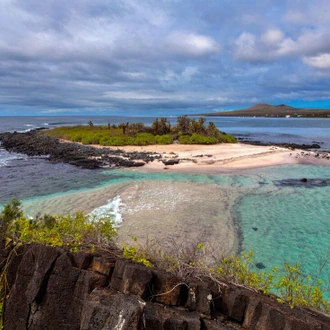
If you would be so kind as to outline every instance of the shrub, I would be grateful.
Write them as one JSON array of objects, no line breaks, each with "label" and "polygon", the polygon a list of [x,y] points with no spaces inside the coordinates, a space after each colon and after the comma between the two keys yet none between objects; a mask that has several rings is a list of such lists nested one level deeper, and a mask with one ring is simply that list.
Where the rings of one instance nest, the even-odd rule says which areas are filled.
[{"label": "shrub", "polygon": [[173,143],[173,139],[170,135],[166,134],[164,135],[159,135],[155,136],[156,143],[162,145],[171,144]]},{"label": "shrub", "polygon": [[123,136],[108,136],[100,139],[100,144],[104,146],[121,146],[128,145],[130,141],[131,141],[129,137]]},{"label": "shrub", "polygon": [[148,239],[143,245],[138,242],[136,237],[132,237],[135,243],[131,248],[124,245],[124,255],[129,258],[142,263],[148,266],[155,266],[184,278],[191,276],[209,276],[218,283],[225,281],[246,286],[267,293],[271,293],[279,295],[277,301],[289,303],[291,307],[296,306],[307,306],[314,307],[329,313],[330,309],[330,304],[329,300],[324,299],[322,289],[322,282],[318,281],[312,281],[311,277],[304,275],[298,264],[292,265],[284,264],[282,271],[275,267],[271,272],[259,271],[255,266],[254,253],[251,251],[247,253],[242,253],[238,256],[228,256],[224,257],[214,266],[208,266],[204,263],[205,257],[210,255],[206,253],[206,247],[202,244],[179,245],[176,240],[172,242],[163,242],[167,247],[172,245],[172,250],[161,249],[159,243]]},{"label": "shrub", "polygon": [[109,243],[117,233],[109,216],[105,216],[98,218],[85,215],[81,212],[77,212],[74,216],[68,215],[53,216],[47,215],[33,219],[26,218],[21,210],[21,203],[14,199],[10,204],[6,205],[2,211],[0,216],[2,224],[6,223],[7,225],[1,227],[1,236],[15,245],[19,243],[26,243],[37,242],[53,246],[65,247],[67,246],[74,250],[76,250],[82,247],[91,245]]},{"label": "shrub", "polygon": [[227,143],[237,143],[237,139],[232,135],[230,134],[221,133],[217,135],[217,138],[218,142]]},{"label": "shrub", "polygon": [[194,132],[191,136],[187,135],[180,136],[179,138],[179,142],[182,144],[214,144],[218,143],[218,140],[214,137],[206,136],[195,133]]},{"label": "shrub", "polygon": [[136,145],[149,145],[156,144],[156,141],[154,135],[150,133],[138,133],[133,139],[132,137],[131,144]]},{"label": "shrub", "polygon": [[100,144],[100,140],[102,139],[102,135],[100,134],[88,134],[90,135],[86,135],[82,136],[81,140],[82,144],[86,145],[89,144]]},{"label": "shrub", "polygon": [[268,274],[264,272],[254,271],[252,270],[254,257],[254,253],[251,251],[247,253],[242,253],[238,256],[228,256],[221,259],[219,263],[215,269],[216,275],[220,278],[236,283],[242,284],[266,292],[270,291],[273,278],[273,274],[271,273]]},{"label": "shrub", "polygon": [[11,224],[14,220],[23,216],[23,213],[21,207],[21,203],[17,199],[13,199],[12,202],[4,206],[3,210],[1,211],[0,218],[0,239],[2,240],[6,238],[8,234],[9,229],[11,225]]}]

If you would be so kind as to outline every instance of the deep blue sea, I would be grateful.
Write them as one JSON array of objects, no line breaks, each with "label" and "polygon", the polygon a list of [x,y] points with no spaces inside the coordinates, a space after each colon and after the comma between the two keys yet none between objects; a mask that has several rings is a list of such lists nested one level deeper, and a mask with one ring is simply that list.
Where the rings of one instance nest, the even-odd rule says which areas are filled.
[{"label": "deep blue sea", "polygon": [[[7,203],[14,198],[24,201],[33,198],[41,199],[54,194],[69,194],[75,191],[93,188],[125,181],[142,180],[179,180],[205,182],[205,184],[217,184],[220,190],[224,186],[229,185],[236,188],[240,195],[233,211],[234,219],[240,230],[240,238],[242,250],[253,250],[256,255],[256,261],[261,263],[269,270],[276,265],[282,265],[284,261],[291,263],[300,262],[307,273],[317,273],[319,266],[326,256],[330,247],[330,188],[328,184],[315,186],[299,184],[301,178],[330,180],[330,166],[290,165],[247,170],[235,174],[203,175],[173,174],[165,172],[160,174],[118,170],[92,170],[82,169],[66,164],[52,164],[43,158],[9,153],[0,147],[0,205]],[[221,130],[252,141],[256,140],[268,142],[319,143],[322,149],[330,150],[330,119],[278,118],[245,118],[213,117],[209,119]],[[87,124],[91,120],[96,124],[118,124],[122,122],[142,122],[149,125],[154,121],[153,117],[71,117],[40,117],[0,117],[0,132],[9,131],[24,131],[40,127],[49,128],[65,125]],[[325,281],[330,273],[330,263],[324,268],[321,278]],[[169,119],[175,124],[177,118],[173,117]]]}]

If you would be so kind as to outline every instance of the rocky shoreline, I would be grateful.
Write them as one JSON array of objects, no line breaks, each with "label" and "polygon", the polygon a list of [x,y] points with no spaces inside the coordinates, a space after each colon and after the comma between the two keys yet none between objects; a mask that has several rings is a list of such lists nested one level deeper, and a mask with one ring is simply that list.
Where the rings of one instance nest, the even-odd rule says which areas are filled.
[{"label": "rocky shoreline", "polygon": [[[208,165],[217,164],[222,166],[228,163],[232,164],[233,161],[242,159],[240,146],[235,147],[231,145],[231,155],[226,156],[224,152],[224,144],[221,148],[211,149],[209,145],[205,145],[199,146],[203,154],[196,154],[193,150],[197,145],[190,146],[184,145],[167,145],[164,152],[164,146],[160,145],[155,148],[148,148],[151,146],[138,146],[115,148],[97,146],[85,145],[73,142],[64,141],[41,134],[39,130],[35,130],[23,133],[0,133],[0,142],[2,147],[8,151],[25,154],[31,156],[37,156],[46,157],[49,161],[67,163],[83,168],[92,169],[141,167],[147,164],[153,164],[162,169],[168,169],[167,165],[187,164]],[[295,150],[310,151],[311,158],[320,159],[330,159],[328,151],[322,151],[318,143],[307,144],[285,143],[265,143],[261,141],[251,141],[244,139],[239,139],[240,145],[245,145],[250,149],[254,146],[260,147],[265,146],[270,148],[265,151],[259,150],[254,154],[249,152],[246,157],[266,156],[269,152],[273,153],[275,148],[291,151]],[[185,153],[178,151],[169,151],[177,147]],[[306,156],[306,153],[296,156]],[[151,165],[145,166],[149,168]]]},{"label": "rocky shoreline", "polygon": [[24,133],[1,133],[0,138],[1,144],[3,148],[10,152],[22,153],[31,156],[46,156],[51,162],[62,162],[89,169],[125,167],[137,167],[142,166],[151,161],[160,158],[160,154],[148,152],[126,152],[120,149],[104,148],[96,148],[92,146],[87,146],[69,142],[64,143],[57,139],[39,133],[39,131],[32,131]]},{"label": "rocky shoreline", "polygon": [[253,141],[243,138],[238,138],[239,142],[241,143],[253,145],[262,146],[274,146],[291,149],[293,150],[298,149],[302,150],[321,149],[320,144],[314,142],[311,144],[307,144],[287,143],[279,143],[267,142],[257,141]]}]

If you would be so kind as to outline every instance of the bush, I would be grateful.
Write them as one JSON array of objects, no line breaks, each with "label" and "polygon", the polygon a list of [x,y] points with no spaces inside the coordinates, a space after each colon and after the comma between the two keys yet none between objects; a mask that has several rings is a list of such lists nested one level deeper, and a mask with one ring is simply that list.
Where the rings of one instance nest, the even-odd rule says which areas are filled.
[{"label": "bush", "polygon": [[143,145],[149,145],[156,144],[156,140],[154,135],[150,133],[138,133],[133,139],[132,137],[131,144],[136,145],[142,146]]},{"label": "bush", "polygon": [[90,134],[88,135],[84,135],[81,139],[81,143],[85,145],[90,144],[100,144],[100,140],[102,139],[102,135],[100,134]]},{"label": "bush", "polygon": [[220,133],[217,137],[218,142],[223,143],[237,143],[237,140],[235,136],[234,138],[234,136],[230,134]]},{"label": "bush", "polygon": [[58,127],[50,130],[44,131],[40,134],[45,134],[56,138],[60,138],[76,142],[80,142],[84,144],[99,144],[107,146],[142,145],[165,144],[169,144],[173,143],[173,136],[183,144],[201,144],[232,143],[237,142],[234,136],[220,132],[212,122],[206,127],[204,118],[200,118],[199,120],[191,119],[186,116],[179,116],[177,125],[171,128],[170,124],[166,118],[156,119],[151,126],[146,126],[142,123],[123,123],[119,125],[105,126],[72,126]]},{"label": "bush", "polygon": [[125,136],[108,136],[100,139],[100,144],[104,146],[122,146],[130,144],[131,139],[129,137]]},{"label": "bush", "polygon": [[206,136],[195,133],[194,132],[191,136],[187,135],[180,136],[179,138],[179,142],[182,144],[214,144],[218,143],[218,140],[214,137]]},{"label": "bush", "polygon": [[85,215],[81,212],[77,212],[74,216],[68,215],[53,216],[47,215],[33,219],[26,218],[21,210],[21,203],[15,199],[11,203],[5,206],[0,215],[1,223],[7,225],[1,227],[1,236],[15,245],[19,243],[27,243],[38,242],[47,245],[63,247],[69,247],[75,251],[82,247],[93,245],[98,245],[110,242],[117,234],[110,217],[106,216],[98,218]]},{"label": "bush", "polygon": [[164,135],[159,135],[155,136],[156,143],[162,145],[171,144],[173,143],[173,139],[170,135],[166,134]]}]

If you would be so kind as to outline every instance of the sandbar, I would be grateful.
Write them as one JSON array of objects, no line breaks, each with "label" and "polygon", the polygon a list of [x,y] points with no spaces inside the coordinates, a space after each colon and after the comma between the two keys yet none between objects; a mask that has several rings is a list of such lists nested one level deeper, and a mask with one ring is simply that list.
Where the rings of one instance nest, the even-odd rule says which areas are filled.
[{"label": "sandbar", "polygon": [[[136,236],[142,245],[148,240],[156,241],[170,250],[174,246],[191,246],[201,242],[208,247],[208,255],[216,259],[225,254],[237,254],[240,249],[240,232],[233,215],[235,204],[242,193],[237,187],[233,187],[228,184],[220,185],[213,181],[195,182],[187,180],[171,180],[169,175],[169,180],[133,180],[129,182],[112,184],[108,186],[27,201],[23,203],[25,213],[33,216],[39,212],[54,214],[71,214],[78,210],[88,213],[119,196],[122,202],[119,210],[122,217],[122,222],[118,229],[118,237],[115,241],[119,244],[135,244],[131,237]],[[119,147],[123,150],[153,152],[158,154],[162,157],[140,167],[126,170],[154,172],[165,171],[169,172],[207,174],[238,173],[245,169],[293,164],[330,165],[329,154],[312,151],[295,150],[274,146],[259,146],[238,143],[234,144],[202,145],[183,145],[179,144],[148,146],[131,146]],[[163,162],[170,159],[179,160],[178,164],[166,166]]]}]

